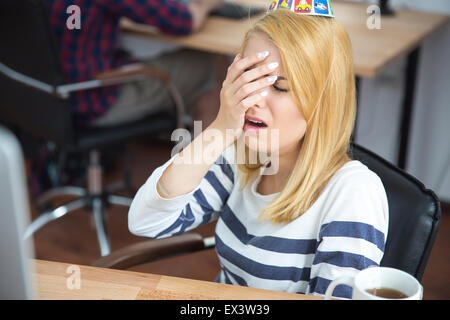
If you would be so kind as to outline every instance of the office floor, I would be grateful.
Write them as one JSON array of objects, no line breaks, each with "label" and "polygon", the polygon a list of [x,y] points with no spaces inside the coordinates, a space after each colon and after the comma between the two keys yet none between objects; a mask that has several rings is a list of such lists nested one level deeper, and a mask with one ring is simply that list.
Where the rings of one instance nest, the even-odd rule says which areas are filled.
[{"label": "office floor", "polygon": [[[89,265],[99,257],[99,251],[93,221],[88,211],[80,210],[69,214],[49,224],[35,234],[35,258],[77,264]],[[450,205],[443,206],[443,213],[442,222],[423,278],[424,294],[424,299],[450,299],[450,277],[447,272],[450,268]],[[206,280],[213,280],[217,274],[219,267],[215,253],[212,249],[186,256],[180,256],[136,267],[131,270]],[[132,154],[132,185],[137,188],[145,182],[152,170],[164,163],[169,157],[173,145],[161,142],[157,142],[141,139],[130,143],[126,146],[128,151]],[[142,241],[149,241],[130,234],[127,227],[127,209],[122,207],[110,207],[108,211],[108,223],[113,251],[130,244]],[[122,169],[121,161],[117,161],[110,171],[106,173],[105,179],[107,183],[121,179]],[[214,230],[214,223],[200,227],[196,230],[204,236],[212,235]],[[56,200],[60,203],[70,200],[69,197]],[[32,204],[34,219],[37,214]]]}]

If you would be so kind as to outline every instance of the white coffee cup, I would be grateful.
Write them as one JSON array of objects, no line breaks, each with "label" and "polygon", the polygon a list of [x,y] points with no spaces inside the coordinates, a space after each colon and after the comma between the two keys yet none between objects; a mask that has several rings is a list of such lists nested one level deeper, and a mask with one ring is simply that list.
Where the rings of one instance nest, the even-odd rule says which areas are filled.
[{"label": "white coffee cup", "polygon": [[347,285],[353,288],[352,299],[355,300],[391,300],[391,299],[380,297],[367,292],[366,290],[383,288],[388,289],[392,289],[400,292],[407,296],[407,298],[399,299],[394,300],[421,300],[423,296],[423,288],[417,279],[405,272],[397,269],[384,267],[370,267],[359,272],[353,277],[341,277],[331,282],[326,291],[325,296],[326,300],[330,299],[336,286],[341,285]]}]

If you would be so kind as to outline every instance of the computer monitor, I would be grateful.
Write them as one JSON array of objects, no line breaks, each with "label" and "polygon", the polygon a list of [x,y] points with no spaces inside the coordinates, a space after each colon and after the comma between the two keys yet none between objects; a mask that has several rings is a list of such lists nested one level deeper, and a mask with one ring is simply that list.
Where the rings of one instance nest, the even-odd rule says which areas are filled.
[{"label": "computer monitor", "polygon": [[393,15],[395,14],[393,10],[391,8],[389,4],[389,0],[379,0],[378,2],[380,9],[381,15]]},{"label": "computer monitor", "polygon": [[25,178],[23,155],[20,145],[16,137],[8,130],[0,125],[0,244],[0,299],[4,300],[15,299],[30,299],[34,298],[33,284],[32,279],[32,267],[30,259],[34,256],[32,245],[32,240],[24,240],[23,235],[29,223],[30,217],[30,208],[28,198],[27,184]]}]

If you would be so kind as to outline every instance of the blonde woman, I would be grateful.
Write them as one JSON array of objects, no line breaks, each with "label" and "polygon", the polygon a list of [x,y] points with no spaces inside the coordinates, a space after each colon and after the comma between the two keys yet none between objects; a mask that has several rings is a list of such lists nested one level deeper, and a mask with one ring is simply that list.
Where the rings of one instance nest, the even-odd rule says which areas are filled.
[{"label": "blonde woman", "polygon": [[[386,193],[379,177],[360,162],[352,160],[347,154],[355,116],[355,89],[351,43],[347,34],[335,19],[299,15],[287,10],[277,10],[265,16],[249,31],[243,43],[241,51],[230,66],[221,91],[221,106],[215,121],[200,134],[182,151],[154,171],[136,195],[129,213],[129,230],[136,235],[159,238],[181,233],[218,218],[215,234],[216,248],[222,270],[215,281],[225,283],[290,292],[323,295],[331,280],[380,263],[383,255],[388,226],[388,209]],[[348,298],[352,295],[349,287],[341,286],[335,289],[335,295]],[[268,155],[269,161],[249,161],[251,152]],[[273,167],[276,159],[277,165],[271,174],[264,174]],[[269,140],[277,136],[277,144]],[[242,164],[236,159],[245,159]]]}]

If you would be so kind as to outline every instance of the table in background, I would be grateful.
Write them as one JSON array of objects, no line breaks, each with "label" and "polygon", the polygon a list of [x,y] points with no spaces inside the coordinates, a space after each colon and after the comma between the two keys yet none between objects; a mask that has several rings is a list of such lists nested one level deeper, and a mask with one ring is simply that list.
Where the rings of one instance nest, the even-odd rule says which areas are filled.
[{"label": "table in background", "polygon": [[66,271],[72,265],[67,263],[53,262],[41,260],[32,260],[34,264],[34,280],[38,299],[49,300],[69,300],[73,299],[82,300],[202,300],[319,300],[323,298],[307,295],[274,291],[196,280],[151,274],[86,266],[80,266],[80,289],[69,289],[67,284],[68,278],[74,274]]},{"label": "table in background", "polygon": [[[381,16],[381,29],[370,30],[367,26],[368,15],[367,10],[369,4],[363,4],[333,1],[333,10],[337,19],[347,31],[351,39],[353,48],[355,73],[357,77],[375,77],[398,58],[408,55],[408,64],[405,76],[406,80],[404,92],[404,99],[402,111],[402,121],[400,127],[400,146],[398,162],[399,167],[405,168],[408,145],[408,139],[414,98],[417,66],[420,46],[427,37],[449,21],[449,16],[408,10],[396,10],[395,16]],[[235,20],[218,17],[209,17],[204,26],[197,33],[183,37],[177,37],[162,35],[153,27],[134,23],[124,18],[121,24],[123,31],[127,33],[143,35],[150,38],[179,44],[186,47],[226,55],[235,55],[239,50],[242,41],[246,32],[263,14],[249,19]],[[237,3],[267,8],[271,0],[236,0]]]}]

